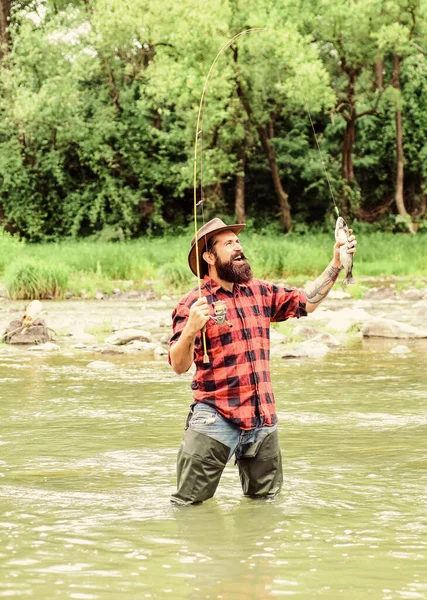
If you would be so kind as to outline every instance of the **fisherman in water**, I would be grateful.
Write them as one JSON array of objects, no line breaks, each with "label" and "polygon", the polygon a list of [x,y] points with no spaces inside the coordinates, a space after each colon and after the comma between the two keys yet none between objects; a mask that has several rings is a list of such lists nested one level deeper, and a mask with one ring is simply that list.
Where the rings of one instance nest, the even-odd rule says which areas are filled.
[{"label": "fisherman in water", "polygon": [[[255,498],[272,497],[280,490],[283,479],[281,457],[277,428],[277,417],[270,375],[270,323],[302,317],[315,310],[331,290],[343,266],[340,256],[340,247],[347,243],[347,253],[353,257],[357,243],[350,230],[347,242],[336,240],[331,262],[317,280],[307,285],[305,290],[290,289],[253,278],[252,271],[238,237],[245,224],[228,225],[216,217],[201,227],[197,233],[202,298],[197,287],[184,296],[173,311],[173,334],[170,342],[169,361],[174,371],[179,374],[187,372],[194,360],[196,368],[191,386],[194,400],[188,416],[183,440],[177,458],[177,491],[171,498],[173,502],[184,505],[203,502],[214,495],[226,463],[234,456],[238,465],[243,492],[247,496]],[[193,237],[188,259],[190,268],[197,277],[196,242]],[[205,331],[207,356],[205,355],[202,330]]]}]

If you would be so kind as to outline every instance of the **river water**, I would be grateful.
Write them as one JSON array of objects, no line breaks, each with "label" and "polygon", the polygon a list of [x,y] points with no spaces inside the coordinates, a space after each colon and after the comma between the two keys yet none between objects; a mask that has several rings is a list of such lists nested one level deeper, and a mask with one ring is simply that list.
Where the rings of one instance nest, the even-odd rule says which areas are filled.
[{"label": "river water", "polygon": [[164,360],[143,361],[137,356],[108,356],[113,367],[105,372],[88,367],[94,356],[82,352],[40,356],[17,350],[12,353],[0,349],[0,597],[97,599],[102,600],[155,598],[256,600],[275,597],[377,599],[427,599],[427,464],[426,343],[413,341],[409,357],[388,353],[394,342],[356,340],[349,348],[336,350],[320,361],[273,361],[272,372],[279,416],[285,485],[280,495],[272,501],[255,501],[242,497],[236,466],[228,464],[214,499],[196,507],[176,508],[168,502],[175,483],[175,459],[190,401],[190,375],[176,376]]}]

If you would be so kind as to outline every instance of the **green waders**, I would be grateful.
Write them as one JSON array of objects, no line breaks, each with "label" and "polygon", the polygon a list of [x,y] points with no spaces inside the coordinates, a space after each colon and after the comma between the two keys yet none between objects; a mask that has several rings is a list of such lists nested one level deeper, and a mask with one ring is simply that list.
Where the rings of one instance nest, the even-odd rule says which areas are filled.
[{"label": "green waders", "polygon": [[245,496],[257,498],[266,497],[274,497],[279,491],[283,482],[283,476],[281,455],[278,438],[277,430],[250,446],[237,460],[243,492]]},{"label": "green waders", "polygon": [[[218,441],[204,434],[195,431],[189,428],[185,431],[184,438],[178,453],[177,462],[177,491],[171,498],[172,502],[183,505],[199,503],[213,497],[228,459],[230,448]],[[283,482],[282,463],[277,430],[250,446],[237,460],[243,492],[247,496],[258,498],[275,496],[279,491]]]},{"label": "green waders", "polygon": [[230,448],[217,440],[189,428],[185,431],[184,438],[178,453],[177,462],[177,491],[171,498],[172,502],[185,505],[203,502],[213,496],[216,490],[229,455]]}]

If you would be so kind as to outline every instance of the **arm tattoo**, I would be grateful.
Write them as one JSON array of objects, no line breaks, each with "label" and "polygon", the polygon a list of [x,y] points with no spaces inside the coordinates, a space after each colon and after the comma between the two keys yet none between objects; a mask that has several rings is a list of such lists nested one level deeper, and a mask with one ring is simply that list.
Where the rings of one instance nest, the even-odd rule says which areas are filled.
[{"label": "arm tattoo", "polygon": [[312,304],[320,303],[328,294],[337,279],[341,269],[338,267],[330,266],[313,282],[308,284],[305,290],[308,302]]}]

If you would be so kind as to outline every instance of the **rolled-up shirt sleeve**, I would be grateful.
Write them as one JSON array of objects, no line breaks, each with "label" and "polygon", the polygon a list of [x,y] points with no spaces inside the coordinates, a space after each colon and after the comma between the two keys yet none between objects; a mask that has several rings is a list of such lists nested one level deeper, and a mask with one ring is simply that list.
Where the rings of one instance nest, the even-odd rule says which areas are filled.
[{"label": "rolled-up shirt sleeve", "polygon": [[[187,322],[189,314],[189,308],[186,304],[180,303],[174,310],[172,314],[172,335],[169,342],[168,362],[171,364],[170,352],[170,348],[178,341],[185,326]],[[194,355],[194,359],[196,356],[196,349],[200,346],[201,342],[201,336],[197,335],[194,344],[195,348]]]},{"label": "rolled-up shirt sleeve", "polygon": [[187,321],[189,313],[189,308],[185,304],[179,303],[173,311],[172,316],[172,335],[169,342],[169,348],[168,359],[170,365],[171,363],[170,352],[170,348],[178,341]]},{"label": "rolled-up shirt sleeve", "polygon": [[277,322],[284,321],[290,318],[299,318],[307,316],[306,304],[307,300],[304,291],[296,288],[289,289],[274,285],[272,287],[271,322]]}]

